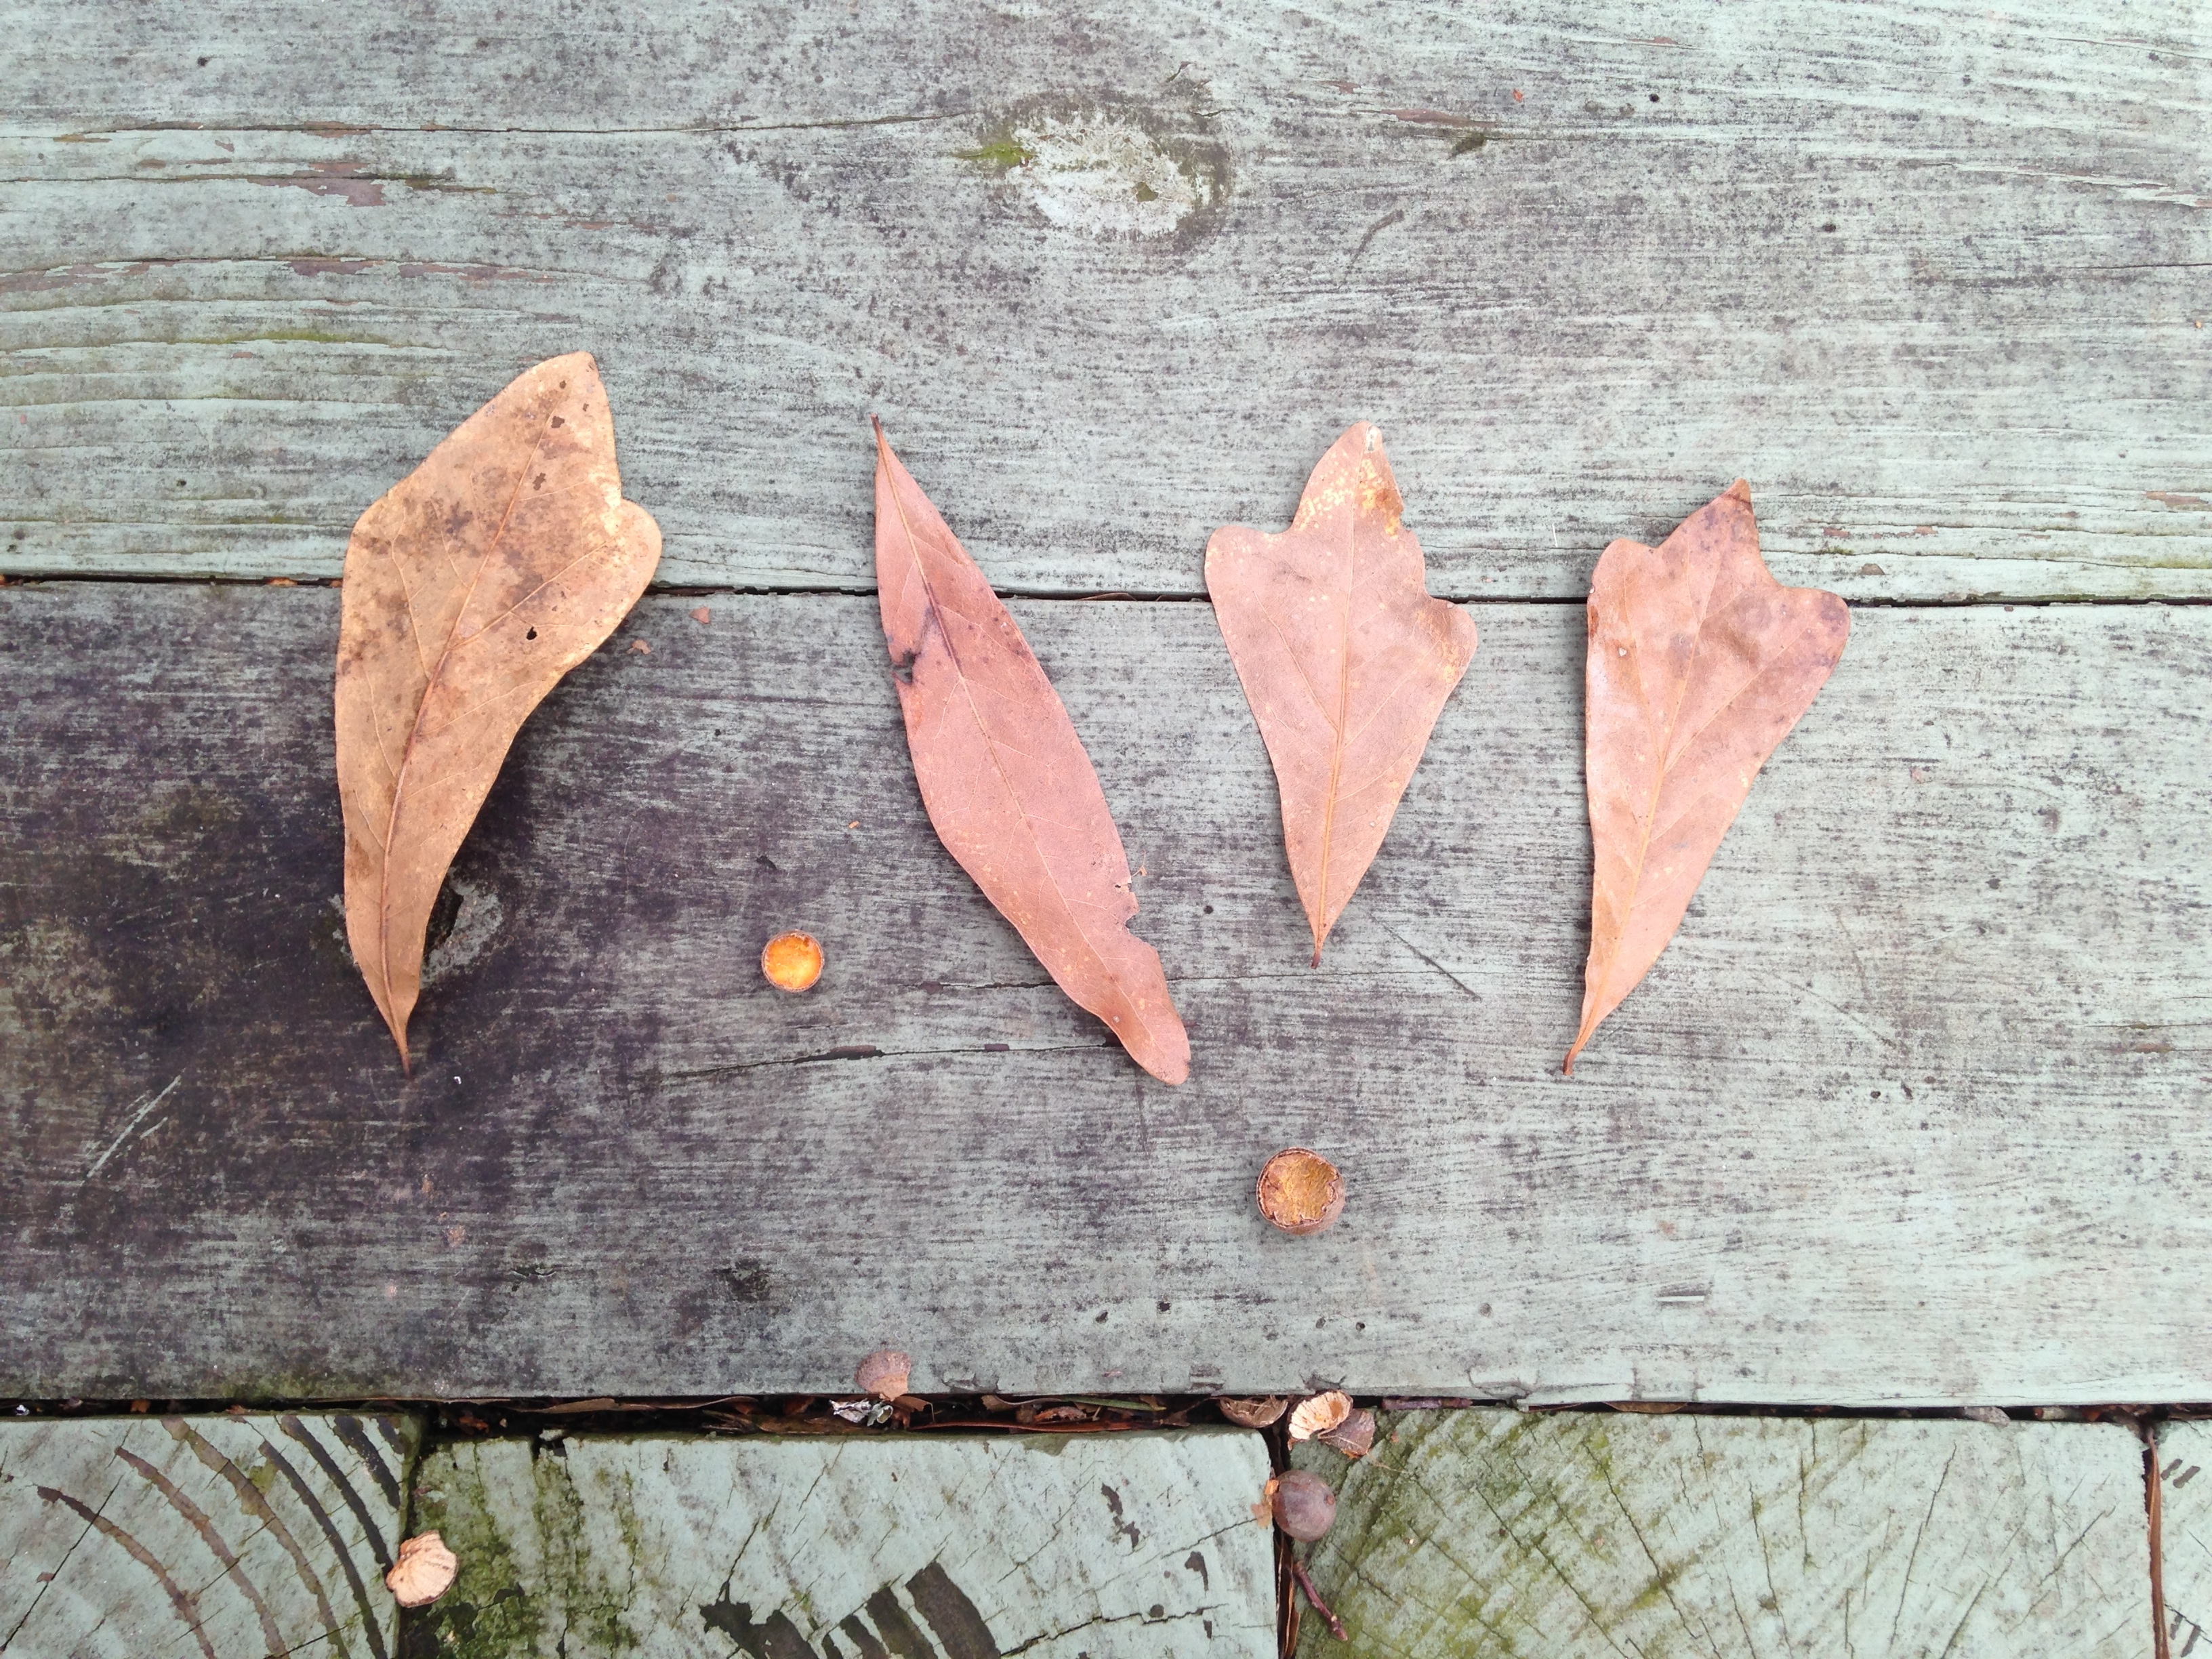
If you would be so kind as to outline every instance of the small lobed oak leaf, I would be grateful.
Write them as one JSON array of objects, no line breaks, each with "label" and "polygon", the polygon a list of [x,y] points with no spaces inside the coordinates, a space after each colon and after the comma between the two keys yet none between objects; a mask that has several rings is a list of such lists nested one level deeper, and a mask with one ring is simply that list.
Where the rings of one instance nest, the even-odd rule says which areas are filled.
[{"label": "small lobed oak leaf", "polygon": [[855,1384],[884,1402],[893,1402],[907,1394],[912,1362],[906,1353],[884,1348],[872,1353],[860,1362],[855,1371]]},{"label": "small lobed oak leaf", "polygon": [[1284,1396],[1272,1396],[1261,1398],[1218,1397],[1215,1402],[1224,1417],[1231,1422],[1248,1428],[1261,1429],[1269,1426],[1280,1419],[1287,1408],[1288,1401]]},{"label": "small lobed oak leaf", "polygon": [[1349,1397],[1342,1392],[1331,1389],[1303,1401],[1291,1413],[1288,1432],[1292,1443],[1312,1438],[1338,1427],[1350,1414],[1352,1408]]},{"label": "small lobed oak leaf", "polygon": [[1762,562],[1748,486],[1741,479],[1677,527],[1656,549],[1621,538],[1608,545],[1594,572],[1587,608],[1585,780],[1594,850],[1590,941],[1581,1022],[1562,1068],[1568,1075],[1595,1030],[1653,966],[1674,933],[1759,773],[1836,668],[1850,635],[1850,611],[1840,596],[1819,589],[1784,587]]},{"label": "small lobed oak leaf", "polygon": [[400,1607],[416,1607],[434,1602],[449,1589],[458,1574],[459,1559],[446,1547],[439,1532],[434,1530],[403,1540],[393,1565],[385,1576],[385,1582]]},{"label": "small lobed oak leaf", "polygon": [[1419,543],[1401,524],[1402,501],[1376,427],[1362,422],[1347,428],[1313,469],[1291,526],[1277,535],[1234,525],[1215,532],[1207,546],[1205,576],[1214,613],[1278,778],[1287,859],[1308,919],[1316,967],[1325,939],[1379,850],[1439,714],[1476,652],[1476,624],[1458,605],[1429,596]]}]

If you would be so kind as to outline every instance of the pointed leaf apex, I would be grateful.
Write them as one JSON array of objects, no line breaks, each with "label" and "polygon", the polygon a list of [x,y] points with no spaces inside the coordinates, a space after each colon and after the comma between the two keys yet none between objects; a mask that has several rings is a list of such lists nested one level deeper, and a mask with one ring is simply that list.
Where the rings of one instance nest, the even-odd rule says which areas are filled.
[{"label": "pointed leaf apex", "polygon": [[1748,507],[1751,500],[1750,489],[1746,480],[1738,477],[1723,495],[1741,500]]}]

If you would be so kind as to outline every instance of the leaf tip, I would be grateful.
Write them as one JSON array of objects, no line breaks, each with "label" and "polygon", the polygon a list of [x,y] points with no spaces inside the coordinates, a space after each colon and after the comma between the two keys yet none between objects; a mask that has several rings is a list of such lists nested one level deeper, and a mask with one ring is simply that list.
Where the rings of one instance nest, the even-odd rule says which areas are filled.
[{"label": "leaf tip", "polygon": [[1724,497],[1733,497],[1749,506],[1751,499],[1750,489],[1747,481],[1738,477],[1724,494]]},{"label": "leaf tip", "polygon": [[1573,1077],[1575,1060],[1593,1033],[1595,1025],[1594,1022],[1583,1026],[1577,1033],[1563,1061],[1562,1074],[1570,1078]]}]

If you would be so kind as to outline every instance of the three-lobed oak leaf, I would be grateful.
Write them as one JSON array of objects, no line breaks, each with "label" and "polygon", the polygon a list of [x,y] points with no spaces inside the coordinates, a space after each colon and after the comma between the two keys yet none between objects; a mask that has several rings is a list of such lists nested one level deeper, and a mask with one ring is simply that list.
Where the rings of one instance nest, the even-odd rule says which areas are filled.
[{"label": "three-lobed oak leaf", "polygon": [[350,950],[406,1063],[408,1022],[418,996],[427,926],[442,881],[524,720],[561,678],[598,648],[641,593],[659,562],[660,535],[652,517],[621,495],[611,416],[593,358],[575,352],[528,369],[436,446],[420,465],[361,515],[346,550],[336,685],[337,763],[345,831],[345,910]]},{"label": "three-lobed oak leaf", "polygon": [[1375,427],[1363,422],[1348,428],[1313,469],[1290,528],[1275,535],[1235,525],[1216,531],[1206,549],[1206,579],[1216,617],[1277,775],[1289,863],[1310,923],[1316,966],[1326,939],[1379,849],[1442,709],[1476,651],[1476,625],[1462,608],[1426,593],[1425,562],[1417,538],[1401,525],[1402,501]]},{"label": "three-lobed oak leaf", "polygon": [[1760,768],[1811,703],[1841,656],[1850,627],[1847,605],[1832,592],[1782,586],[1762,562],[1747,485],[1741,480],[1676,528],[1656,550],[1624,538],[1608,545],[1595,570],[1587,607],[1586,783],[1595,851],[1591,937],[1581,1024],[1563,1068],[1567,1073],[1597,1026],[1650,969],[1672,936]]},{"label": "three-lobed oak leaf", "polygon": [[1072,1000],[1104,1021],[1140,1066],[1170,1085],[1188,1075],[1189,1045],[1156,951],[1126,927],[1138,909],[1124,850],[1093,767],[1052,684],[988,580],[884,441],[878,423],[876,493],[878,581],[882,622],[921,799],[940,840]]}]

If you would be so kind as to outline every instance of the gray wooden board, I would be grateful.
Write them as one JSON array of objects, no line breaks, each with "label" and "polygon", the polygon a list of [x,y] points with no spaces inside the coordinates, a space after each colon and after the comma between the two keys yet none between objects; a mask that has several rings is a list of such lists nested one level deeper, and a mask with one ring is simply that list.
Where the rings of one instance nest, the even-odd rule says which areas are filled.
[{"label": "gray wooden board", "polygon": [[870,582],[867,414],[873,410],[996,580],[1021,592],[1194,592],[1213,526],[1285,520],[1308,467],[1351,420],[1381,422],[1442,592],[1462,598],[1577,597],[1612,537],[1654,538],[1740,474],[1752,482],[1779,574],[1868,598],[2212,596],[2212,80],[2197,4],[1578,6],[1109,4],[577,3],[554,24],[486,0],[416,11],[311,3],[15,0],[0,7],[0,574],[334,574],[355,516],[526,362],[577,348],[598,353],[617,407],[628,491],[660,518],[668,583],[846,588]]},{"label": "gray wooden board", "polygon": [[2142,1443],[2123,1426],[2102,1425],[1513,1413],[1480,1410],[1385,1415],[1374,1453],[1358,1464],[1309,1444],[1293,1458],[1340,1486],[1336,1524],[1310,1553],[1310,1571],[1352,1639],[1339,1644],[1310,1612],[1302,1619],[1300,1656],[1423,1659],[1480,1654],[1486,1659],[1752,1659],[1769,1654],[1852,1655],[1866,1659],[1990,1659],[2029,1653],[2087,1659],[2148,1659],[2154,1648]]},{"label": "gray wooden board", "polygon": [[416,1525],[437,1529],[462,1564],[448,1595],[418,1615],[410,1644],[448,1659],[537,1659],[619,1653],[645,1659],[985,1659],[1021,1652],[1036,1659],[1270,1659],[1276,1653],[1273,1536],[1251,1512],[1269,1473],[1267,1449],[1256,1433],[1200,1430],[1159,1433],[786,1439],[636,1436],[456,1443],[426,1458],[416,1489]]},{"label": "gray wooden board", "polygon": [[287,1415],[0,1420],[0,1651],[25,1659],[152,1659],[155,1655],[222,1659],[301,1654],[384,1659],[396,1652],[396,1605],[381,1581],[400,1537],[401,1503],[420,1429],[416,1419],[392,1414]]},{"label": "gray wooden board", "polygon": [[2212,1465],[2212,1422],[2189,1421],[2162,1424],[2156,1431],[2161,1492],[2162,1589],[2172,1659],[2194,1659],[2212,1646],[2212,1481],[2205,1478]]},{"label": "gray wooden board", "polygon": [[[1839,671],[1760,778],[1668,953],[1563,1080],[1585,949],[1589,857],[1581,784],[1581,608],[1476,606],[1481,647],[1321,969],[1310,969],[1264,750],[1204,605],[1022,600],[1014,608],[1096,761],[1195,1049],[1189,1084],[1158,1085],[1058,991],[934,840],[916,797],[872,599],[795,597],[653,598],[532,717],[455,867],[459,912],[434,953],[407,1079],[340,943],[340,830],[329,749],[337,595],[328,589],[60,583],[0,590],[0,1394],[269,1397],[823,1391],[884,1343],[912,1352],[920,1390],[1274,1389],[1324,1379],[1377,1392],[1870,1402],[2212,1398],[2212,1334],[2183,1290],[2201,1273],[2212,1058],[2211,838],[2203,805],[2212,611],[2155,606],[1862,611]],[[1295,1240],[1266,1228],[1250,1196],[1258,1166],[1283,1145],[1314,1146],[1341,1162],[1351,1201],[1333,1232]],[[789,998],[760,979],[761,942],[795,926],[826,942],[823,982]]]}]

